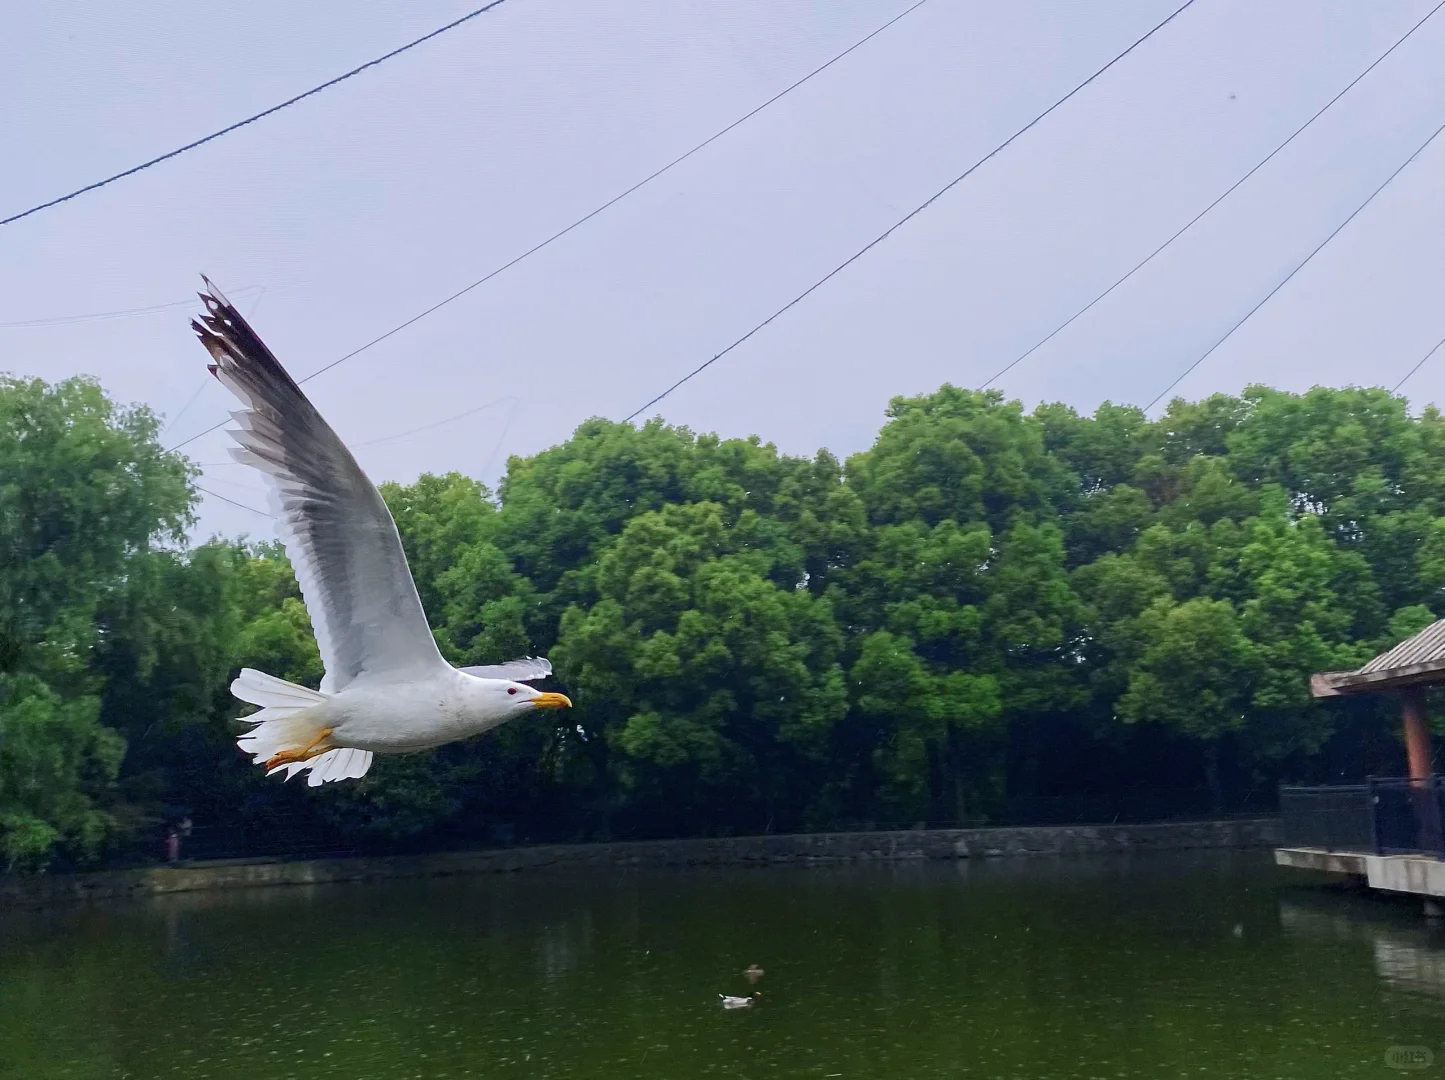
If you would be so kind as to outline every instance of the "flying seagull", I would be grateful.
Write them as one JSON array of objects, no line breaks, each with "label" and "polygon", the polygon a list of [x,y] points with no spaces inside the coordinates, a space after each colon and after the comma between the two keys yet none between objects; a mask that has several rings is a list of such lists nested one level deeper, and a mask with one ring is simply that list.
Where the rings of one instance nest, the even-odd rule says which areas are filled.
[{"label": "flying seagull", "polygon": [[253,725],[237,743],[270,773],[284,769],[287,778],[309,769],[309,786],[365,775],[376,753],[415,752],[472,736],[536,709],[572,706],[565,694],[538,691],[527,684],[552,674],[546,658],[525,658],[494,666],[455,668],[442,658],[425,617],[391,513],[355,459],[251,327],[211,282],[203,277],[206,314],[190,324],[215,362],[208,368],[245,406],[230,415],[239,425],[231,455],[263,472],[278,533],[296,573],[326,671],[318,692],[250,668],[242,670],[230,687],[235,696],[262,709],[242,719]]}]

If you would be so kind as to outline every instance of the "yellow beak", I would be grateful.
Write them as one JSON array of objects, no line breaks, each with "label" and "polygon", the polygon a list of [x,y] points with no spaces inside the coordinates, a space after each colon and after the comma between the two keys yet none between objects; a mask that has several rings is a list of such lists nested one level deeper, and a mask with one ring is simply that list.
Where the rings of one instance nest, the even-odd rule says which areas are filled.
[{"label": "yellow beak", "polygon": [[555,708],[572,707],[572,702],[566,695],[552,692],[544,692],[531,699],[532,706],[539,708]]}]

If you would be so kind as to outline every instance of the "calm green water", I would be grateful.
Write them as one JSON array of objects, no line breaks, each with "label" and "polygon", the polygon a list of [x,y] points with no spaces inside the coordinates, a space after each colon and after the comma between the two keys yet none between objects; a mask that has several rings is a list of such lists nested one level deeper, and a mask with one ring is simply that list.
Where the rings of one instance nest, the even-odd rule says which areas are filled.
[{"label": "calm green water", "polygon": [[[1283,874],[1256,852],[870,867],[530,875],[181,896],[140,903],[0,917],[0,1077],[50,1078],[427,1078],[868,1078],[1327,1078],[1401,1075],[1384,1064],[1391,1045],[1428,1045],[1445,1072],[1445,947],[1410,907],[1349,899]],[[765,969],[757,1008],[726,1013],[715,995],[749,990],[740,972],[751,962]]]}]

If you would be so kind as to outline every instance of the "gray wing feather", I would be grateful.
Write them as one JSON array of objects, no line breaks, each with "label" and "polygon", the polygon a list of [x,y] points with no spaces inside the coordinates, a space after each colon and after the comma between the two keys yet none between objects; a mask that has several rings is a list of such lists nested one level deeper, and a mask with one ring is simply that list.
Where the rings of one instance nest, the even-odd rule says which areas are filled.
[{"label": "gray wing feather", "polygon": [[321,690],[336,693],[362,673],[420,671],[444,664],[426,620],[394,522],[377,489],[298,386],[236,310],[206,281],[208,293],[200,294],[208,313],[191,326],[215,361],[210,370],[246,407],[232,414],[240,429],[229,432],[239,445],[231,455],[264,473],[277,529],[298,579],[326,670]]},{"label": "gray wing feather", "polygon": [[552,674],[551,663],[545,658],[534,658],[528,657],[496,665],[488,665],[464,667],[458,670],[479,678],[507,680],[517,682],[526,682],[540,680]]}]

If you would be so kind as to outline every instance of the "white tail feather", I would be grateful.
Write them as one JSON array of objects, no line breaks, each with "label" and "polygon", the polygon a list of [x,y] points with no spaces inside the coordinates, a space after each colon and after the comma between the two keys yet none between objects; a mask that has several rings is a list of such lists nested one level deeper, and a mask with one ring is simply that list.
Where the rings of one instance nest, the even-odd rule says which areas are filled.
[{"label": "white tail feather", "polygon": [[364,776],[369,769],[373,756],[372,752],[348,748],[337,748],[301,764],[302,768],[311,769],[308,786],[319,786],[323,783]]},{"label": "white tail feather", "polygon": [[303,708],[327,700],[327,695],[250,668],[243,668],[231,686],[231,692],[240,700],[256,705],[289,709]]},{"label": "white tail feather", "polygon": [[[246,667],[231,685],[232,693],[242,701],[262,706],[262,710],[241,719],[255,726],[237,740],[238,747],[252,756],[253,764],[263,764],[283,751],[306,749],[321,735],[322,727],[310,714],[313,707],[327,701],[327,695]],[[306,761],[286,763],[269,770],[268,775],[284,769],[287,780],[301,771],[309,771],[308,786],[366,775],[373,758],[372,752],[343,747],[330,750]]]}]

